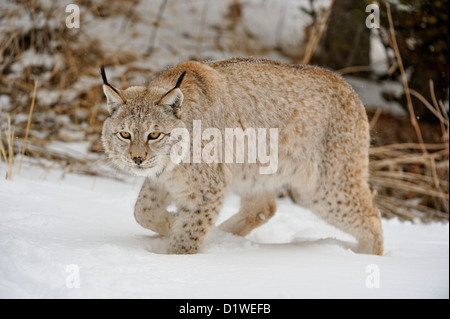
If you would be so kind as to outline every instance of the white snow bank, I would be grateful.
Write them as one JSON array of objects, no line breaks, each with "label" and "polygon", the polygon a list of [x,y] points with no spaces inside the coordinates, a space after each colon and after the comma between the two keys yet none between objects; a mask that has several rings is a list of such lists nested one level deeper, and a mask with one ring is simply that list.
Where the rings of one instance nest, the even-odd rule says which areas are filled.
[{"label": "white snow bank", "polygon": [[379,82],[347,75],[344,77],[353,88],[361,99],[366,108],[377,108],[395,116],[406,116],[407,114],[406,110],[401,105],[401,104],[395,101],[386,101],[382,94],[391,95],[399,99],[404,92],[402,84],[392,81],[387,81]]},{"label": "white snow bank", "polygon": [[[404,223],[395,220],[383,221],[386,253],[381,257],[354,253],[351,249],[356,244],[353,239],[321,221],[311,213],[293,204],[287,199],[278,200],[278,213],[271,221],[244,238],[213,230],[200,254],[179,256],[162,254],[165,248],[166,240],[140,227],[133,219],[133,208],[142,180],[130,178],[128,182],[119,182],[98,178],[69,175],[60,180],[61,172],[45,172],[32,167],[23,167],[21,177],[10,181],[0,180],[0,298],[449,298],[449,226],[437,223],[428,225]],[[237,196],[231,195],[225,203],[220,220],[224,220],[238,209],[239,201]],[[4,176],[4,164],[0,172]]]}]

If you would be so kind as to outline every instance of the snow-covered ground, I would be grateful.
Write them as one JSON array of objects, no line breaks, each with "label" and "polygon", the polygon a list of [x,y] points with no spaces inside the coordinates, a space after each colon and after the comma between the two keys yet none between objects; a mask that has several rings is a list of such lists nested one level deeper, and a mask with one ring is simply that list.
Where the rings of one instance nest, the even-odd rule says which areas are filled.
[{"label": "snow-covered ground", "polygon": [[[131,178],[125,182],[68,174],[55,170],[47,171],[24,163],[21,176],[9,181],[0,179],[0,298],[449,298],[449,224],[420,224],[402,223],[397,220],[384,220],[385,256],[355,254],[351,249],[356,244],[352,238],[327,225],[308,211],[293,204],[287,199],[279,199],[276,217],[243,239],[214,229],[200,254],[194,255],[164,255],[165,239],[140,227],[134,220],[133,208],[142,180]],[[225,203],[219,222],[237,211],[239,203],[238,197],[232,194]],[[0,170],[3,179],[5,168],[3,164]]]}]

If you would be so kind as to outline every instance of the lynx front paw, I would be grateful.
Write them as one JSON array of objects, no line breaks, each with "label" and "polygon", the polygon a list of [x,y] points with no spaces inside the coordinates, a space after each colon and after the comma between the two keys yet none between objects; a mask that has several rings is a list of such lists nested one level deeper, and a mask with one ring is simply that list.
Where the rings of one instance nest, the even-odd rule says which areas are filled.
[{"label": "lynx front paw", "polygon": [[166,211],[151,210],[148,208],[142,208],[144,209],[136,208],[135,211],[135,218],[139,225],[147,229],[151,230],[164,236],[168,236],[176,214],[169,213]]},{"label": "lynx front paw", "polygon": [[167,251],[168,254],[195,254],[198,252],[199,248],[199,244],[193,241],[186,241],[182,239],[171,239],[168,246]]}]

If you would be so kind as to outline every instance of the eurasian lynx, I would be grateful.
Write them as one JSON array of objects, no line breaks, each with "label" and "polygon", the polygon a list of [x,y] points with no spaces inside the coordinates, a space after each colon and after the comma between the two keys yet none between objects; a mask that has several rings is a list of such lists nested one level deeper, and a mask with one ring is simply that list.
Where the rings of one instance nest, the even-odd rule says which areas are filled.
[{"label": "eurasian lynx", "polygon": [[[102,139],[107,155],[118,167],[147,177],[141,190],[135,208],[135,219],[143,227],[169,237],[168,254],[188,254],[197,253],[220,211],[225,197],[229,191],[234,191],[241,196],[241,207],[239,212],[218,227],[223,230],[244,236],[270,219],[276,211],[276,194],[282,188],[288,188],[295,202],[310,209],[329,223],[354,236],[359,242],[359,252],[380,255],[384,252],[380,213],[373,205],[368,182],[369,125],[363,104],[349,85],[338,75],[317,67],[302,65],[289,65],[267,60],[234,58],[226,61],[205,63],[187,62],[165,71],[144,87],[130,87],[122,92],[108,84],[103,68],[102,73],[110,115],[104,123]],[[180,142],[174,133],[178,128],[195,135],[197,122],[204,128],[212,128],[225,136],[228,128],[239,129],[247,133],[247,129],[278,129],[276,168],[273,173],[261,173],[262,162],[259,157],[256,162],[250,160],[250,145],[240,146],[235,135],[236,146],[249,152],[243,164],[234,156],[234,162],[224,161],[220,153],[227,151],[222,146],[216,149],[216,160],[197,162],[193,160],[199,147],[207,147],[213,139],[211,134],[203,134],[200,140],[191,139],[188,143],[193,152],[188,154],[187,161],[177,162],[172,159],[173,149]],[[177,213],[169,213],[166,209],[170,203],[176,203]],[[245,134],[248,143],[253,134]],[[210,154],[203,149],[203,156]],[[264,143],[264,154],[268,150]]]}]

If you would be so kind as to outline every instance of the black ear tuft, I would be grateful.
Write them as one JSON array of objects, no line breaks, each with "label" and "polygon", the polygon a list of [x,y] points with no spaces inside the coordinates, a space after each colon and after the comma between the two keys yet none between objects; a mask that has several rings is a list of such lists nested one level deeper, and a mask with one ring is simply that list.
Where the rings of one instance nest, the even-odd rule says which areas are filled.
[{"label": "black ear tuft", "polygon": [[175,85],[174,89],[177,88],[179,88],[187,72],[185,70],[181,75],[177,81],[176,85]]},{"label": "black ear tuft", "polygon": [[106,75],[105,70],[103,64],[100,68],[100,73],[102,77],[103,81],[104,84],[109,86]]},{"label": "black ear tuft", "polygon": [[175,87],[174,87],[166,93],[163,96],[161,100],[163,99],[168,95],[174,91],[174,90],[179,89],[180,86],[187,72],[185,70],[180,76],[177,81]]},{"label": "black ear tuft", "polygon": [[169,105],[172,109],[175,115],[179,118],[180,118],[182,102],[183,102],[183,94],[180,88],[180,86],[186,74],[185,70],[178,79],[176,84],[174,88],[173,88],[165,94],[163,96],[159,102],[157,103],[160,104],[165,105]]},{"label": "black ear tuft", "polygon": [[100,74],[101,74],[104,85],[108,86],[110,88],[116,93],[120,95],[119,91],[111,85],[108,82],[106,75],[104,66],[102,65],[100,68]]}]

